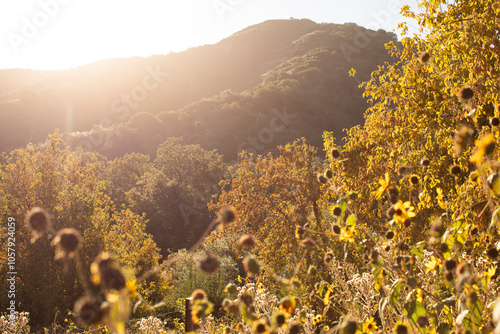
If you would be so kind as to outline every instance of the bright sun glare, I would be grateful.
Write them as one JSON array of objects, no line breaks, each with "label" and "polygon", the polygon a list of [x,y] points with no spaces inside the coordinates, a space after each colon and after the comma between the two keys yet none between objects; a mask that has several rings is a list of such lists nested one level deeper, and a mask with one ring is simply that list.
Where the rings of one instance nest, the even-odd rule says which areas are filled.
[{"label": "bright sun glare", "polygon": [[146,56],[180,51],[196,46],[215,43],[246,27],[269,19],[308,18],[318,22],[332,22],[336,23],[353,22],[371,28],[393,30],[401,19],[399,8],[404,4],[401,0],[388,2],[379,0],[367,1],[362,11],[359,5],[342,3],[338,1],[322,1],[318,0],[310,2],[295,0],[290,1],[278,0],[272,3],[261,0],[250,1],[238,0],[210,0],[206,1],[192,0],[174,1],[154,0],[136,1],[114,0],[103,1],[93,0],[78,1],[70,0],[28,0],[20,2],[0,2],[0,32],[4,37],[0,42],[0,68],[23,67],[37,69],[61,69],[74,67],[103,59],[121,57]]}]

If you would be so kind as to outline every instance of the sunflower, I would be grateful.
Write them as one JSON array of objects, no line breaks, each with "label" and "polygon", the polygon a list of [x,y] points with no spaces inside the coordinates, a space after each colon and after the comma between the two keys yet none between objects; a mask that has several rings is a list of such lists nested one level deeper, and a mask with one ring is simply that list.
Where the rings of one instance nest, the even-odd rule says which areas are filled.
[{"label": "sunflower", "polygon": [[363,330],[363,332],[369,334],[374,333],[377,328],[377,325],[373,317],[369,317],[371,318],[366,319],[362,326]]},{"label": "sunflower", "polygon": [[379,199],[381,198],[383,194],[386,190],[389,185],[389,174],[387,173],[385,173],[385,178],[383,179],[379,179],[378,183],[379,181],[380,186],[377,191],[376,191],[372,193],[375,194],[376,198]]},{"label": "sunflower", "polygon": [[395,212],[393,216],[394,220],[402,223],[409,219],[413,217],[415,217],[415,213],[413,212],[414,208],[409,201],[403,203],[400,199],[394,206]]}]

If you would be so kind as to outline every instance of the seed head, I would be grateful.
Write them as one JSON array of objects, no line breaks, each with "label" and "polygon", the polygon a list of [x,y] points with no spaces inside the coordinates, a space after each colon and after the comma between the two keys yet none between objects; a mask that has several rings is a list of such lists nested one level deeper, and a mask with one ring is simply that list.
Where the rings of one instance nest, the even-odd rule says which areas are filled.
[{"label": "seed head", "polygon": [[339,234],[341,233],[341,229],[339,225],[336,224],[332,226],[332,230],[335,234]]},{"label": "seed head", "polygon": [[53,241],[53,245],[56,245],[55,260],[62,258],[67,259],[73,258],[76,253],[82,246],[82,238],[80,233],[76,230],[72,228],[64,228],[59,231]]},{"label": "seed head", "polygon": [[98,255],[91,265],[92,282],[96,285],[100,284],[103,290],[115,290],[119,291],[126,287],[126,281],[124,277],[118,264],[114,260],[108,252],[103,252]]},{"label": "seed head", "polygon": [[500,119],[498,117],[494,117],[490,119],[490,124],[495,127],[500,125]]},{"label": "seed head", "polygon": [[308,247],[314,247],[316,244],[316,242],[310,238],[307,237],[301,240],[301,246]]},{"label": "seed head", "polygon": [[247,256],[243,261],[243,265],[246,272],[249,276],[256,275],[260,272],[260,265],[257,261],[254,256]]},{"label": "seed head", "polygon": [[207,254],[198,264],[198,268],[202,271],[208,274],[211,274],[215,272],[220,266],[220,262],[217,257],[214,256],[210,254]]},{"label": "seed head", "polygon": [[324,259],[324,263],[326,264],[330,263],[333,259],[333,254],[329,252],[325,254]]},{"label": "seed head", "polygon": [[403,225],[406,229],[407,228],[411,225],[411,219],[406,219],[403,223]]},{"label": "seed head", "polygon": [[312,265],[308,268],[308,275],[312,275],[313,276],[317,274],[318,272],[316,267]]},{"label": "seed head", "polygon": [[456,271],[457,275],[461,275],[466,273],[470,273],[470,267],[468,263],[464,261],[457,266]]},{"label": "seed head", "polygon": [[331,150],[331,156],[336,159],[338,159],[340,156],[340,151],[337,149],[335,148]]},{"label": "seed head", "polygon": [[405,174],[407,170],[407,166],[401,165],[403,166],[399,166],[397,170],[397,172],[400,176],[401,175]]},{"label": "seed head", "polygon": [[331,179],[333,176],[333,172],[330,170],[325,171],[325,174],[324,174],[326,178]]},{"label": "seed head", "polygon": [[407,334],[408,332],[407,326],[403,324],[398,324],[396,328],[394,329],[396,329],[396,333],[399,334]]},{"label": "seed head", "polygon": [[236,217],[236,212],[234,208],[230,206],[225,208],[221,211],[219,218],[219,220],[223,225],[228,224],[234,221]]},{"label": "seed head", "polygon": [[395,211],[394,207],[391,206],[387,211],[386,214],[389,219],[393,219],[393,217],[396,212],[396,209]]},{"label": "seed head", "polygon": [[73,310],[85,324],[90,325],[94,324],[98,324],[102,319],[104,315],[104,311],[101,306],[101,304],[96,301],[93,297],[84,296],[79,299],[75,302]]},{"label": "seed head", "polygon": [[318,174],[317,177],[318,182],[323,185],[327,183],[328,181],[328,179],[322,174]]},{"label": "seed head", "polygon": [[445,279],[450,282],[453,280],[453,272],[451,271],[446,271],[444,275]]},{"label": "seed head", "polygon": [[421,52],[419,59],[422,63],[427,63],[430,58],[430,53],[426,51],[422,51],[424,52]]},{"label": "seed head", "polygon": [[357,331],[357,323],[354,321],[348,321],[343,328],[342,327],[341,333],[348,334],[355,334]]},{"label": "seed head", "polygon": [[399,191],[394,187],[390,187],[387,189],[389,193],[389,199],[392,204],[396,204],[398,202],[399,198]]},{"label": "seed head", "polygon": [[425,327],[429,326],[429,321],[427,317],[425,316],[419,316],[417,319],[417,325],[422,328]]},{"label": "seed head", "polygon": [[50,217],[47,211],[39,207],[35,207],[28,212],[26,216],[26,222],[30,228],[32,232],[32,236],[31,243],[35,242],[42,234],[49,230],[51,223]]},{"label": "seed head", "polygon": [[257,241],[253,234],[244,234],[246,235],[242,235],[239,240],[239,246],[242,247],[246,247],[250,248],[254,247]]},{"label": "seed head", "polygon": [[455,269],[456,267],[456,261],[452,259],[448,260],[447,259],[444,263],[444,265],[446,269],[446,270],[451,271]]},{"label": "seed head", "polygon": [[464,87],[460,89],[459,94],[460,98],[467,101],[468,100],[472,99],[474,95],[474,91],[469,87]]},{"label": "seed head", "polygon": [[410,180],[413,185],[417,185],[419,182],[419,177],[415,175],[412,175],[410,179]]},{"label": "seed head", "polygon": [[492,259],[496,259],[498,257],[499,253],[499,252],[494,245],[492,247],[491,245],[487,252],[488,257],[490,257]]},{"label": "seed head", "polygon": [[386,238],[390,240],[394,237],[394,232],[392,231],[388,231],[386,234]]},{"label": "seed head", "polygon": [[451,174],[456,176],[460,174],[461,172],[461,168],[457,165],[455,165],[450,168],[450,172]]},{"label": "seed head", "polygon": [[205,291],[201,289],[196,289],[192,292],[191,297],[191,298],[190,302],[192,306],[194,304],[196,300],[202,300],[207,298],[207,295]]},{"label": "seed head", "polygon": [[425,167],[428,167],[430,164],[430,160],[426,158],[423,158],[420,162],[421,165]]},{"label": "seed head", "polygon": [[337,206],[337,208],[336,206],[333,210],[333,214],[336,216],[340,216],[342,214],[342,210],[341,208]]},{"label": "seed head", "polygon": [[297,322],[295,322],[290,325],[289,332],[291,334],[299,334],[302,328],[301,324]]}]

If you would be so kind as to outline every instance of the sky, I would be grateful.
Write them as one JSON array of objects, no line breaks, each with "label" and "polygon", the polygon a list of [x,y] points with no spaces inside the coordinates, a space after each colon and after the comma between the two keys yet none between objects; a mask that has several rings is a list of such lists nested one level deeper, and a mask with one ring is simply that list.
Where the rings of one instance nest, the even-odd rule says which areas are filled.
[{"label": "sky", "polygon": [[[410,5],[411,9],[417,11],[417,0],[354,0],[350,1],[330,0],[0,0],[0,69],[15,68],[24,68],[50,70],[72,68],[104,59],[139,56],[146,57],[152,55],[183,51],[191,47],[215,43],[251,25],[271,19],[307,18],[319,23],[340,23],[353,22],[370,29],[381,29],[397,32],[397,23],[408,20],[398,13],[402,5]],[[407,22],[415,28],[415,23]]]}]

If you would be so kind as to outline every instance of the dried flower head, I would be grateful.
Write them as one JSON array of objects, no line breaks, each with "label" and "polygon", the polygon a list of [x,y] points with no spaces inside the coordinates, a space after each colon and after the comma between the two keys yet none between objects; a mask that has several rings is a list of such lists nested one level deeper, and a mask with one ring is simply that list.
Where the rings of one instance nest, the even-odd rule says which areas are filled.
[{"label": "dried flower head", "polygon": [[256,275],[260,272],[260,265],[254,256],[247,256],[243,261],[243,265],[244,269],[249,276]]},{"label": "dried flower head", "polygon": [[469,87],[462,87],[459,92],[459,94],[460,98],[467,101],[468,100],[472,99],[474,95],[474,91]]},{"label": "dried flower head", "polygon": [[394,235],[394,232],[392,231],[388,231],[386,234],[386,238],[390,240],[393,239]]},{"label": "dried flower head", "polygon": [[343,327],[341,331],[341,333],[348,334],[355,334],[357,331],[358,327],[356,322],[354,321],[347,321],[347,322]]},{"label": "dried flower head", "polygon": [[333,259],[333,253],[329,252],[325,254],[324,259],[324,263],[326,264],[330,263]]},{"label": "dried flower head", "polygon": [[420,162],[421,166],[426,167],[428,167],[430,164],[430,160],[426,158],[423,158]]},{"label": "dried flower head", "polygon": [[255,246],[257,241],[253,234],[245,234],[241,236],[239,240],[239,246],[242,247],[246,247],[251,248]]},{"label": "dried flower head", "polygon": [[190,302],[192,306],[194,304],[196,300],[202,300],[207,298],[207,295],[205,291],[201,289],[195,289],[192,293],[190,298],[191,298]]},{"label": "dried flower head", "polygon": [[333,214],[336,216],[340,216],[342,213],[342,209],[338,206],[336,206],[333,210]]},{"label": "dried flower head", "polygon": [[419,182],[419,177],[416,175],[412,175],[410,178],[410,180],[413,185],[417,185]]},{"label": "dried flower head", "polygon": [[332,226],[332,230],[335,234],[339,234],[341,233],[341,229],[339,225],[335,224]]},{"label": "dried flower head", "polygon": [[499,253],[499,252],[495,246],[496,245],[491,245],[489,249],[487,251],[487,256],[491,258],[492,259],[496,259],[498,257]]},{"label": "dried flower head", "polygon": [[98,255],[91,265],[90,269],[92,275],[91,279],[94,285],[101,285],[102,289],[107,290],[115,290],[119,291],[126,287],[126,280],[121,271],[121,269],[108,252],[103,252]]},{"label": "dried flower head", "polygon": [[317,177],[317,181],[321,184],[323,185],[327,183],[328,181],[328,179],[322,174],[318,174]]},{"label": "dried flower head", "polygon": [[456,165],[455,165],[450,168],[450,172],[451,174],[456,176],[460,174],[461,173],[461,169],[460,166]]},{"label": "dried flower head", "polygon": [[215,272],[220,266],[220,262],[217,257],[214,256],[210,254],[207,254],[198,264],[198,268],[202,271],[208,274],[211,274]]},{"label": "dried flower head", "polygon": [[219,222],[224,225],[227,224],[228,224],[234,221],[236,217],[236,212],[234,208],[230,206],[225,208],[221,211],[221,212],[219,216]]},{"label": "dried flower head", "polygon": [[421,53],[419,57],[419,60],[423,63],[429,62],[428,61],[430,58],[430,53],[426,51],[425,51],[421,52]]},{"label": "dried flower head", "polygon": [[402,165],[398,167],[397,170],[398,175],[402,175],[406,173],[407,169],[407,166]]},{"label": "dried flower head", "polygon": [[42,208],[38,207],[34,207],[27,213],[26,218],[26,222],[31,230],[32,232],[32,236],[31,243],[35,242],[42,234],[49,230],[51,223],[50,217],[47,211]]},{"label": "dried flower head", "polygon": [[422,328],[425,327],[429,326],[429,321],[428,317],[424,316],[419,316],[417,319],[417,325]]},{"label": "dried flower head", "polygon": [[298,322],[293,322],[295,323],[290,324],[289,331],[290,334],[298,334],[300,333],[302,329],[302,325]]},{"label": "dried flower head", "polygon": [[456,261],[452,259],[451,259],[444,261],[444,265],[446,269],[446,270],[450,271],[455,269],[456,267]]},{"label": "dried flower head", "polygon": [[338,159],[340,156],[340,151],[337,149],[335,148],[331,150],[331,156],[336,159]]},{"label": "dried flower head", "polygon": [[453,279],[453,272],[451,271],[446,271],[444,275],[444,277],[447,281],[451,282]]},{"label": "dried flower head", "polygon": [[469,264],[465,261],[463,261],[457,266],[456,271],[457,275],[461,275],[465,274],[470,273],[470,268]]},{"label": "dried flower head", "polygon": [[300,244],[302,245],[300,246],[308,247],[310,248],[315,246],[316,244],[316,242],[310,238],[306,237],[307,238],[302,239]]},{"label": "dried flower head", "polygon": [[408,329],[406,325],[399,323],[400,324],[396,324],[395,329],[396,334],[406,334],[408,333]]},{"label": "dried flower head", "polygon": [[67,260],[73,257],[76,253],[82,246],[82,238],[80,233],[76,230],[72,228],[64,228],[59,231],[53,241],[53,245],[56,245],[55,260],[63,258]]},{"label": "dried flower head", "polygon": [[326,170],[324,174],[326,178],[330,179],[333,177],[333,173],[332,170]]},{"label": "dried flower head", "polygon": [[84,296],[77,300],[74,305],[74,311],[84,323],[88,325],[97,324],[101,321],[104,315],[104,311],[101,304],[92,297]]},{"label": "dried flower head", "polygon": [[490,125],[494,126],[495,127],[500,125],[500,119],[498,117],[494,117],[490,119]]}]

